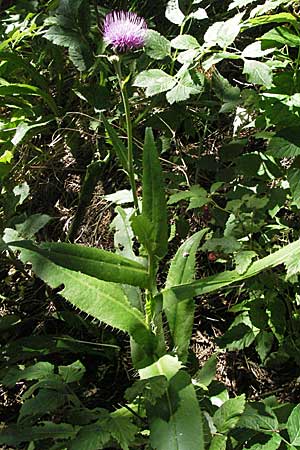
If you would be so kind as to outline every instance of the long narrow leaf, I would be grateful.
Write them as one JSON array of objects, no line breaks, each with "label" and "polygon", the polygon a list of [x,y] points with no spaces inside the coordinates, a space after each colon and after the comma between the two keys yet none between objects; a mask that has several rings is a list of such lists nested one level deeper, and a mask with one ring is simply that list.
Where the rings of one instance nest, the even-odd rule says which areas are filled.
[{"label": "long narrow leaf", "polygon": [[137,262],[129,259],[117,254],[100,249],[88,247],[76,244],[60,243],[54,243],[46,242],[39,246],[34,245],[29,241],[16,241],[18,242],[8,244],[12,247],[28,249],[37,253],[55,263],[65,268],[82,273],[101,280],[117,283],[121,283],[140,287],[144,288],[148,286],[148,273],[144,266]]},{"label": "long narrow leaf", "polygon": [[123,168],[127,173],[128,169],[127,151],[125,146],[118,136],[114,129],[110,124],[104,115],[102,114],[101,118],[102,118],[105,127],[110,138],[112,142],[113,148],[115,152],[118,157]]},{"label": "long narrow leaf", "polygon": [[[180,302],[174,301],[174,294],[171,290],[167,290],[163,297],[163,308],[167,318],[173,345],[181,361],[185,362],[187,358],[189,345],[193,327],[195,303],[192,297]],[[167,278],[166,285],[167,289],[174,286],[192,282],[195,275],[195,258],[197,249],[202,238],[208,230],[208,227],[191,236],[188,240],[186,240],[178,250],[171,263]]]},{"label": "long narrow leaf", "polygon": [[300,259],[300,239],[285,246],[279,250],[259,260],[254,262],[246,272],[242,274],[238,274],[237,271],[227,271],[194,282],[176,286],[166,289],[161,292],[165,295],[166,292],[170,290],[174,295],[174,300],[180,301],[189,298],[207,293],[211,293],[227,286],[233,283],[239,283],[260,273],[261,271],[275,267],[287,261],[292,257]]},{"label": "long narrow leaf", "polygon": [[55,116],[59,115],[57,107],[54,101],[50,95],[39,88],[35,86],[25,84],[15,83],[6,84],[0,85],[0,96],[13,95],[29,95],[40,96],[45,102],[53,112]]},{"label": "long narrow leaf", "polygon": [[167,212],[165,195],[162,171],[152,131],[149,127],[146,130],[143,154],[143,200],[142,215],[152,223],[154,230],[153,234],[155,242],[155,253],[158,257],[163,258],[167,251],[168,236],[167,217]]},{"label": "long narrow leaf", "polygon": [[129,333],[139,344],[143,345],[146,350],[152,348],[153,338],[144,320],[142,313],[131,305],[122,288],[116,284],[107,282],[70,270],[57,265],[50,261],[45,257],[35,251],[22,249],[21,252],[21,260],[25,263],[30,262],[35,273],[52,288],[56,288],[63,285],[64,287],[60,294],[67,299],[71,304],[87,314],[113,327]]}]

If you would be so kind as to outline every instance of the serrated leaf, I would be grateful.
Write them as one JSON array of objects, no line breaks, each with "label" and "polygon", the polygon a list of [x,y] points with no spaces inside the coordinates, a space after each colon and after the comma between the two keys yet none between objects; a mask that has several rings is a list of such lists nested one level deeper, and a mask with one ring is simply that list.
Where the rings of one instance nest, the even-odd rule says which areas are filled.
[{"label": "serrated leaf", "polygon": [[21,249],[21,260],[25,263],[30,262],[36,275],[39,277],[53,288],[63,285],[64,287],[60,293],[74,306],[78,308],[82,311],[111,326],[127,332],[139,343],[145,346],[145,349],[152,346],[152,336],[145,323],[142,313],[138,310],[132,307],[128,299],[125,295],[121,287],[113,283],[103,281],[84,274],[77,275],[78,273],[55,264],[45,257],[34,251]]},{"label": "serrated leaf", "polygon": [[48,362],[42,362],[42,361],[23,369],[18,367],[12,368],[8,370],[3,378],[1,378],[1,383],[7,386],[14,386],[18,381],[23,380],[39,380],[44,379],[51,378],[54,373],[54,366]]},{"label": "serrated leaf", "polygon": [[289,417],[287,424],[287,428],[289,435],[291,444],[295,446],[299,446],[300,444],[300,405],[297,405],[293,410]]},{"label": "serrated leaf", "polygon": [[299,274],[300,272],[300,261],[299,259],[292,256],[292,255],[285,261],[285,265],[287,272],[286,278],[287,280],[292,277]]},{"label": "serrated leaf", "polygon": [[186,200],[186,199],[190,200],[188,209],[191,209],[203,206],[209,202],[207,191],[203,188],[197,185],[193,185],[195,186],[191,186],[190,190],[186,191],[180,191],[170,196],[168,201],[168,205],[171,205],[176,203],[182,200]]},{"label": "serrated leaf", "polygon": [[192,36],[187,34],[183,34],[178,36],[171,41],[171,46],[174,48],[181,50],[195,49],[200,48],[200,46],[197,40],[197,39]]},{"label": "serrated leaf", "polygon": [[235,255],[234,260],[235,258],[236,269],[239,274],[244,274],[251,264],[253,259],[257,256],[257,253],[253,251],[249,251],[245,250],[247,251],[240,251]]},{"label": "serrated leaf", "polygon": [[281,130],[276,133],[271,139],[268,148],[268,154],[277,158],[291,158],[300,155],[300,135],[298,127],[289,127]]},{"label": "serrated leaf", "polygon": [[[185,362],[187,358],[188,351],[194,320],[194,310],[195,306],[192,298],[179,303],[173,300],[173,295],[169,290],[169,293],[163,296],[163,308],[167,318],[173,345],[180,359]],[[207,228],[196,233],[184,242],[178,250],[171,263],[168,273],[166,284],[166,288],[184,283],[192,281],[195,275],[195,262],[196,254],[200,241],[208,230]]]},{"label": "serrated leaf", "polygon": [[163,36],[155,30],[148,30],[147,33],[145,45],[145,51],[147,55],[154,59],[159,60],[163,59],[170,55],[171,48],[170,41]]},{"label": "serrated leaf", "polygon": [[199,76],[196,83],[193,79],[189,70],[185,70],[182,74],[177,80],[177,85],[167,92],[166,97],[169,103],[171,104],[182,101],[187,100],[191,95],[200,94],[203,90],[203,85],[198,82],[200,81]]},{"label": "serrated leaf", "polygon": [[59,409],[66,402],[66,397],[61,392],[50,389],[41,389],[33,398],[27,399],[21,407],[18,419],[18,423],[24,423],[24,421],[36,417],[41,417],[47,414],[53,413]]},{"label": "serrated leaf", "polygon": [[264,42],[264,41],[269,42],[285,45],[287,45],[291,47],[296,47],[300,46],[300,36],[299,36],[284,26],[280,26],[270,30],[262,36],[261,35],[260,40]]},{"label": "serrated leaf", "polygon": [[66,439],[73,438],[76,433],[76,429],[72,425],[64,423],[56,424],[52,422],[43,421],[45,422],[41,422],[36,426],[30,426],[26,427],[13,425],[8,427],[2,428],[0,431],[0,445],[4,444],[14,446],[18,445],[23,442],[34,441],[45,439]]},{"label": "serrated leaf", "polygon": [[292,168],[288,170],[287,176],[291,190],[293,203],[299,208],[300,208],[300,169],[298,168]]},{"label": "serrated leaf", "polygon": [[206,361],[201,369],[199,369],[193,377],[194,381],[201,386],[209,386],[215,377],[216,373],[217,361],[217,356],[218,355],[214,354]]},{"label": "serrated leaf", "polygon": [[235,8],[241,8],[248,5],[249,4],[253,3],[257,0],[234,0],[229,6],[228,10],[231,10]]},{"label": "serrated leaf", "polygon": [[232,44],[239,33],[241,28],[241,20],[243,16],[243,13],[237,14],[232,18],[228,19],[227,21],[217,22],[210,26],[206,32],[204,36],[205,46],[212,47],[218,45],[223,49],[225,49]]},{"label": "serrated leaf", "polygon": [[262,49],[262,43],[258,41],[256,41],[246,46],[241,55],[243,59],[244,58],[257,58],[265,56],[274,51],[273,47],[272,49],[269,48],[265,50]]},{"label": "serrated leaf", "polygon": [[152,96],[169,90],[173,88],[176,84],[176,79],[170,75],[159,69],[149,69],[151,70],[146,70],[139,73],[134,82],[133,85],[138,87],[142,87],[146,88],[146,96]]},{"label": "serrated leaf", "polygon": [[216,435],[215,437],[214,435],[210,444],[209,450],[226,450],[226,448],[227,436],[221,435]]},{"label": "serrated leaf", "polygon": [[214,413],[213,420],[218,432],[223,433],[227,433],[231,429],[235,427],[239,420],[241,415],[244,411],[246,402],[245,395],[243,394],[233,399],[230,399],[223,403],[219,409]]},{"label": "serrated leaf", "polygon": [[[249,450],[276,450],[279,448],[282,441],[282,437],[278,433],[274,433],[270,436],[268,436],[264,435],[263,440],[263,442],[261,442],[261,438],[259,443],[249,446]],[[290,446],[288,450],[293,450]]]},{"label": "serrated leaf", "polygon": [[271,350],[274,342],[274,335],[270,332],[265,331],[261,331],[256,337],[256,349],[263,364]]},{"label": "serrated leaf", "polygon": [[67,366],[59,366],[58,371],[59,374],[62,378],[65,383],[67,383],[78,382],[83,376],[86,370],[83,364],[78,360],[73,363]]},{"label": "serrated leaf", "polygon": [[262,432],[267,431],[274,431],[278,430],[278,421],[274,413],[271,408],[261,403],[249,404],[249,403],[245,405],[245,409],[239,421],[238,426],[240,428],[245,428],[256,431]]},{"label": "serrated leaf", "polygon": [[254,84],[262,85],[269,89],[272,85],[272,68],[265,63],[259,61],[253,60],[245,60],[244,65],[243,73],[248,76],[248,81]]},{"label": "serrated leaf", "polygon": [[[258,275],[261,271],[275,267],[285,262],[289,257],[300,258],[300,240],[296,240],[296,241],[283,247],[275,252],[259,260],[253,262],[253,263],[245,273],[241,275],[234,271],[228,271],[198,280],[191,283],[184,284],[180,286],[176,286],[169,288],[176,295],[177,301],[179,301],[190,298],[194,296],[200,295],[218,290],[233,283],[237,283],[254,276]],[[166,289],[161,292],[166,293]]]},{"label": "serrated leaf", "polygon": [[165,15],[168,20],[173,23],[180,26],[184,22],[185,18],[184,14],[182,12],[179,7],[179,0],[169,0],[167,4]]},{"label": "serrated leaf", "polygon": [[144,287],[148,286],[148,276],[146,268],[137,262],[111,252],[96,248],[87,247],[82,245],[65,243],[43,242],[41,245],[37,246],[28,241],[19,241],[14,244],[8,243],[12,247],[23,248],[33,252],[39,253],[43,257],[54,263],[72,271],[76,274],[84,274],[97,279],[116,283],[120,283]]},{"label": "serrated leaf", "polygon": [[138,396],[142,396],[146,401],[153,405],[155,404],[157,400],[165,394],[168,387],[168,383],[166,378],[162,375],[150,378],[136,381],[131,387],[127,388],[125,393],[125,397],[131,404]]},{"label": "serrated leaf", "polygon": [[143,193],[142,216],[150,222],[153,228],[154,248],[154,253],[158,258],[163,258],[167,252],[168,240],[167,210],[162,170],[161,168],[152,130],[147,127],[145,134],[145,139],[143,151]]},{"label": "serrated leaf", "polygon": [[15,227],[20,236],[21,236],[26,239],[30,239],[51,220],[51,217],[45,214],[34,214],[30,216],[25,220],[25,221],[19,224],[16,224]]}]

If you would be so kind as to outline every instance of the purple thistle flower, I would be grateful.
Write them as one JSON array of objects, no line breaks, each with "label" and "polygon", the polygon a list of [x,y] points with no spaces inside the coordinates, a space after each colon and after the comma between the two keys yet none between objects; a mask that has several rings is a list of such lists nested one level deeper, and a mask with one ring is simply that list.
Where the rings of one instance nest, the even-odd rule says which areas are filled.
[{"label": "purple thistle flower", "polygon": [[147,28],[146,20],[134,13],[122,11],[116,11],[111,13],[106,16],[104,24],[103,37],[105,42],[113,47],[113,49],[119,52],[123,52],[140,48],[144,46]]}]

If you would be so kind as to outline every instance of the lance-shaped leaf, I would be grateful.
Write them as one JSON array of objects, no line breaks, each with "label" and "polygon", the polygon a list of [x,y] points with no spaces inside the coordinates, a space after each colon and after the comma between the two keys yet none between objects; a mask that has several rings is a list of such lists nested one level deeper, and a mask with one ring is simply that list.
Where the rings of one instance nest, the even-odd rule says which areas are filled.
[{"label": "lance-shaped leaf", "polygon": [[70,270],[82,273],[98,279],[115,283],[121,283],[140,287],[144,288],[148,286],[148,276],[146,268],[139,263],[117,254],[100,249],[87,247],[78,244],[60,243],[55,243],[45,242],[39,246],[34,245],[29,241],[18,241],[14,243],[9,243],[10,246],[14,247],[27,249],[35,252],[55,263]]},{"label": "lance-shaped leaf", "polygon": [[158,155],[152,131],[149,127],[146,130],[143,154],[143,192],[142,215],[153,225],[154,254],[162,259],[167,251],[168,236],[167,215],[166,201],[164,187],[162,170],[160,164]]},{"label": "lance-shaped leaf", "polygon": [[101,117],[107,132],[110,138],[115,152],[118,157],[123,168],[127,173],[128,170],[127,150],[125,146],[118,136],[114,129],[110,124],[104,115],[102,113]]},{"label": "lance-shaped leaf", "polygon": [[146,379],[162,375],[166,377],[168,381],[168,389],[165,395],[158,399],[154,405],[146,401],[147,414],[149,418],[150,426],[150,440],[152,447],[158,450],[204,450],[203,420],[196,394],[189,375],[185,371],[181,370],[182,365],[175,356],[165,355],[153,364],[139,371],[141,379]]},{"label": "lance-shaped leaf", "polygon": [[21,249],[21,253],[20,257],[23,263],[31,262],[34,273],[54,289],[62,285],[64,286],[60,294],[70,302],[71,304],[87,314],[113,327],[129,333],[139,344],[143,345],[145,350],[151,351],[154,338],[146,324],[142,313],[131,305],[122,288],[116,284],[103,281],[89,276],[57,265],[41,254],[33,250]]},{"label": "lance-shaped leaf", "polygon": [[[181,361],[185,362],[187,358],[189,345],[193,326],[195,305],[192,297],[180,302],[174,301],[172,290],[167,290],[163,297],[163,307],[167,318],[173,344]],[[173,286],[189,283],[193,281],[195,274],[195,258],[197,249],[202,238],[208,230],[207,228],[194,234],[181,245],[171,263],[167,278],[166,285],[167,289]]]},{"label": "lance-shaped leaf", "polygon": [[250,267],[242,274],[240,274],[236,271],[227,271],[190,283],[174,286],[161,292],[165,295],[168,290],[171,290],[174,295],[174,302],[176,298],[178,301],[185,300],[192,297],[216,291],[233,283],[239,283],[254,276],[258,275],[261,271],[275,267],[288,261],[292,258],[300,258],[300,239],[287,245],[273,253],[263,258],[252,263]]}]

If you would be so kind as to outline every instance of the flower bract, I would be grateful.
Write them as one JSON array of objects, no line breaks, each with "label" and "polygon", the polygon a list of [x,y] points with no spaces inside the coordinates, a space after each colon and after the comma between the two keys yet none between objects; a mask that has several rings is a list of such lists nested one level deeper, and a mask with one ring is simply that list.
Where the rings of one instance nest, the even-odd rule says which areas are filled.
[{"label": "flower bract", "polygon": [[104,22],[103,38],[106,43],[112,46],[112,48],[118,52],[125,52],[143,47],[145,40],[147,28],[146,20],[134,13],[122,11],[115,11],[107,15]]}]

